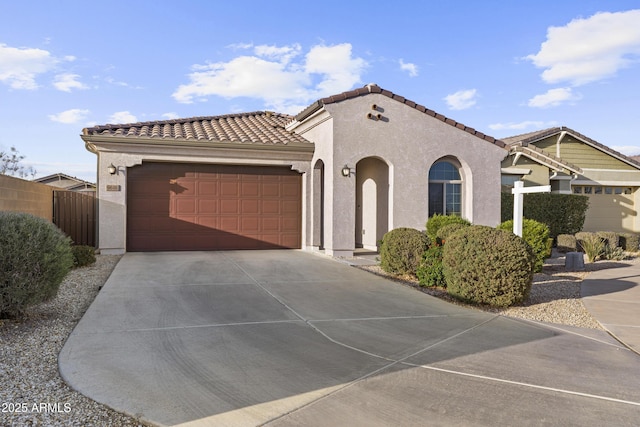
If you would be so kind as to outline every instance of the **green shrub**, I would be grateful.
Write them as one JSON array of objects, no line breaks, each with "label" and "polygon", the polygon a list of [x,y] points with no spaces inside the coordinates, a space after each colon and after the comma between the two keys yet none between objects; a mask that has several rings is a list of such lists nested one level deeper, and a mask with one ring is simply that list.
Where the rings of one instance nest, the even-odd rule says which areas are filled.
[{"label": "green shrub", "polygon": [[640,251],[640,235],[631,233],[624,233],[620,235],[620,245],[625,251],[632,252],[636,252]]},{"label": "green shrub", "polygon": [[585,252],[582,242],[584,241],[584,239],[590,236],[595,233],[589,232],[583,232],[581,231],[574,234],[577,242],[577,250],[580,252]]},{"label": "green shrub", "polygon": [[28,214],[9,212],[0,212],[0,292],[0,317],[16,317],[21,315],[27,307],[48,300],[56,295],[60,284],[72,266],[73,262],[69,239],[56,227],[48,221]]},{"label": "green shrub", "polygon": [[452,223],[443,226],[437,231],[436,236],[436,243],[441,245],[447,240],[449,236],[462,228],[468,227],[471,224],[467,223]]},{"label": "green shrub", "polygon": [[564,253],[569,252],[574,252],[578,250],[577,241],[576,237],[574,235],[566,234],[561,234],[557,236],[557,248],[558,252]]},{"label": "green shrub", "polygon": [[612,247],[606,244],[605,245],[603,252],[600,259],[609,260],[622,260],[626,259],[626,254],[624,250],[620,247]]},{"label": "green shrub", "polygon": [[424,252],[420,265],[418,266],[416,274],[419,280],[421,286],[446,288],[446,283],[443,271],[442,261],[443,251],[443,245],[433,245]]},{"label": "green shrub", "polygon": [[601,258],[604,254],[606,246],[605,240],[604,240],[599,236],[595,233],[585,232],[581,232],[576,235],[580,246],[586,255],[589,262],[594,262]]},{"label": "green shrub", "polygon": [[485,226],[471,226],[452,234],[444,246],[443,255],[443,268],[449,294],[464,301],[503,307],[520,303],[526,299],[530,291],[533,278],[534,257],[531,248],[521,238],[510,232]]},{"label": "green shrub", "polygon": [[428,246],[428,238],[424,233],[418,230],[410,228],[399,228],[387,232],[383,237],[380,249],[380,254],[381,268],[385,271],[394,274],[408,274],[415,275],[423,254],[426,250]]},{"label": "green shrub", "polygon": [[[574,234],[582,230],[589,201],[588,196],[569,194],[545,193],[531,193],[524,194],[523,205],[523,216],[545,224],[549,227],[551,237],[555,239],[559,234]],[[513,195],[509,193],[501,193],[501,211],[502,221],[506,221],[513,218]]]},{"label": "green shrub", "polygon": [[[523,238],[527,244],[531,247],[536,258],[534,268],[534,272],[539,272],[542,270],[545,259],[552,255],[548,244],[549,234],[549,228],[544,224],[537,221],[525,218],[523,219],[522,230]],[[509,231],[513,231],[513,220],[509,220],[504,222],[498,226],[499,229]]]},{"label": "green shrub", "polygon": [[89,246],[79,245],[75,245],[71,247],[74,260],[74,267],[82,267],[90,265],[96,262],[95,252],[95,248]]},{"label": "green shrub", "polygon": [[438,230],[446,225],[453,224],[459,224],[470,225],[471,223],[467,220],[463,218],[456,215],[443,215],[435,214],[427,220],[426,227],[426,231],[427,235],[432,242],[436,242],[437,234]]},{"label": "green shrub", "polygon": [[595,234],[605,241],[605,244],[612,248],[620,247],[619,246],[619,234],[614,232],[610,232],[600,231]]}]

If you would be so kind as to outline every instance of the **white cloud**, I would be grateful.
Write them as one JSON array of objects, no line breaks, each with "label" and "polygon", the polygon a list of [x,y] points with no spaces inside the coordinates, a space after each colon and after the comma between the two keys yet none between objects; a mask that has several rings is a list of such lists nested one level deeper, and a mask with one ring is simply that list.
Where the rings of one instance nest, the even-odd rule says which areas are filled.
[{"label": "white cloud", "polygon": [[48,51],[34,48],[18,48],[10,47],[5,44],[0,43],[0,82],[7,84],[14,89],[22,89],[33,90],[38,88],[36,81],[37,76],[54,69],[59,60],[53,57]]},{"label": "white cloud", "polygon": [[134,123],[138,121],[135,115],[132,114],[128,111],[122,111],[120,112],[116,112],[111,115],[108,120],[109,123],[116,124]]},{"label": "white cloud", "polygon": [[568,82],[576,86],[613,76],[618,70],[629,66],[640,59],[640,9],[612,13],[602,12],[585,19],[575,19],[562,27],[548,27],[547,40],[542,44],[538,53],[526,56],[538,67],[546,69],[542,74],[543,80],[548,83]]},{"label": "white cloud", "polygon": [[500,123],[490,124],[488,127],[493,130],[524,130],[529,128],[540,129],[555,126],[556,122],[530,121],[524,121],[516,123],[511,122],[507,123]]},{"label": "white cloud", "polygon": [[405,63],[402,58],[399,61],[400,69],[408,72],[410,77],[414,77],[418,76],[418,66],[413,63]]},{"label": "white cloud", "polygon": [[477,89],[471,89],[469,90],[461,90],[452,94],[448,95],[444,99],[447,103],[448,107],[453,110],[461,110],[469,108],[476,104],[477,93]]},{"label": "white cloud", "polygon": [[176,101],[183,103],[206,100],[208,96],[219,96],[227,98],[246,97],[262,99],[267,108],[273,108],[279,111],[294,113],[298,112],[313,100],[348,90],[358,83],[367,64],[362,58],[353,58],[351,45],[346,43],[332,46],[317,45],[312,47],[304,57],[301,56],[302,48],[297,44],[282,47],[261,45],[253,48],[254,55],[239,56],[227,62],[221,62],[192,66],[193,71],[189,76],[189,83],[180,85],[172,95]]},{"label": "white cloud", "polygon": [[85,109],[72,109],[48,116],[50,120],[61,123],[66,124],[74,124],[80,122],[86,118],[90,111]]},{"label": "white cloud", "polygon": [[162,117],[168,120],[171,120],[181,118],[179,117],[181,116],[174,112],[170,112],[162,114]]},{"label": "white cloud", "polygon": [[558,106],[566,102],[575,101],[581,99],[581,95],[574,94],[571,88],[555,88],[557,89],[552,89],[543,94],[535,96],[528,101],[528,107],[545,108]]},{"label": "white cloud", "polygon": [[84,84],[77,80],[80,76],[76,74],[68,73],[64,73],[56,76],[53,84],[56,89],[66,92],[71,92],[72,89],[88,89],[88,86]]}]

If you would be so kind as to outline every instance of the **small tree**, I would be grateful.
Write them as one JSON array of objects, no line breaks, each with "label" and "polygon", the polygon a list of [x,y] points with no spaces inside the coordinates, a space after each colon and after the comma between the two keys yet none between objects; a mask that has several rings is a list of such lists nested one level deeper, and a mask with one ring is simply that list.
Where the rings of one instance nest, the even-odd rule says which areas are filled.
[{"label": "small tree", "polygon": [[36,174],[36,170],[30,166],[25,166],[19,163],[26,157],[24,155],[20,155],[17,149],[13,145],[9,151],[0,151],[0,174],[4,175],[15,176],[22,178],[29,176],[34,177]]}]

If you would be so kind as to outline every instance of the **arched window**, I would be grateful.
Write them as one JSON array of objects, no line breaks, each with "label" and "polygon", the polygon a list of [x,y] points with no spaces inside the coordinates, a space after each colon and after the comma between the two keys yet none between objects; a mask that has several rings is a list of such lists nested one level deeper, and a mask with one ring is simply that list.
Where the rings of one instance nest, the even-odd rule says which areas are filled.
[{"label": "arched window", "polygon": [[460,174],[457,167],[449,161],[439,161],[433,164],[429,172],[429,218],[435,214],[450,215],[461,215],[461,194],[462,182]]}]

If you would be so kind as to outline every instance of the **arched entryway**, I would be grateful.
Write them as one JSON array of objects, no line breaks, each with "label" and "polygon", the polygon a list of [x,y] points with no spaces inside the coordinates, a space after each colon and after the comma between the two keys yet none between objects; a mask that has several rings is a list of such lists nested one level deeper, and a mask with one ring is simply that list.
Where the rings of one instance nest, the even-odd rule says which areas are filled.
[{"label": "arched entryway", "polygon": [[389,229],[389,166],[383,160],[373,157],[368,157],[359,161],[356,165],[356,211],[355,240],[356,248],[362,248],[378,251],[378,243]]}]

